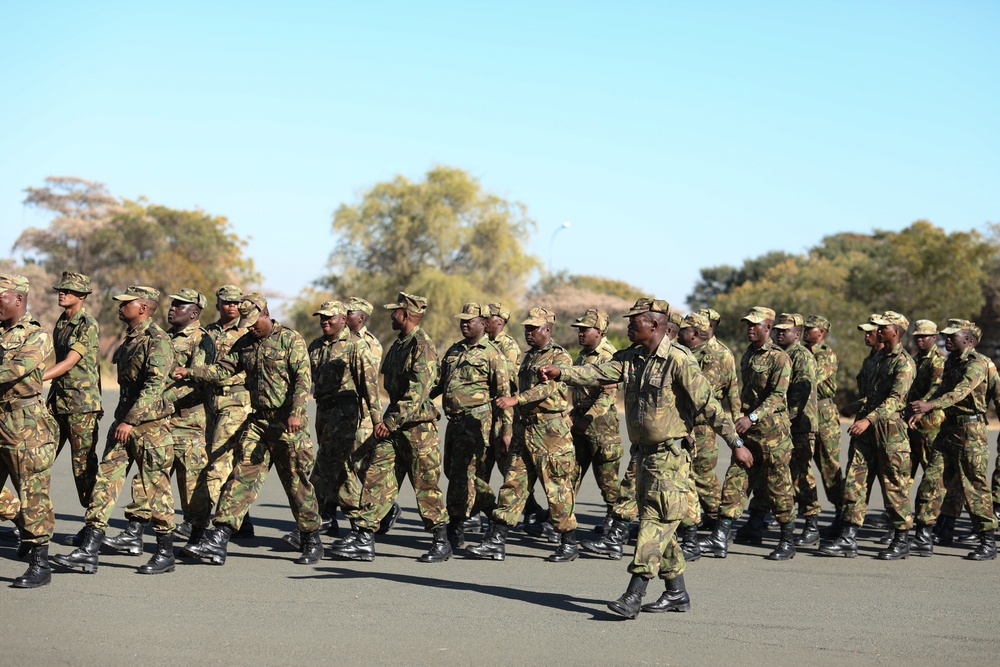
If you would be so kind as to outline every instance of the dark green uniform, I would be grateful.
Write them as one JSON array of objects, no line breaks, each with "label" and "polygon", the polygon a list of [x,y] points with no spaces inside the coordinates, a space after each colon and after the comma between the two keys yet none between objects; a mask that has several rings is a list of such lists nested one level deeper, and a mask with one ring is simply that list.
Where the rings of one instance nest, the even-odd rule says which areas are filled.
[{"label": "dark green uniform", "polygon": [[[576,454],[578,475],[574,483],[577,492],[588,469],[593,465],[594,476],[606,505],[610,508],[618,501],[620,493],[619,469],[621,459],[624,453],[620,435],[620,428],[616,402],[617,390],[613,387],[574,387],[573,392],[573,406],[570,415],[572,421],[582,420],[587,423],[585,432],[572,434]],[[602,363],[611,359],[617,349],[606,338],[602,338],[597,348],[589,352],[581,351],[574,363],[575,367]]]}]

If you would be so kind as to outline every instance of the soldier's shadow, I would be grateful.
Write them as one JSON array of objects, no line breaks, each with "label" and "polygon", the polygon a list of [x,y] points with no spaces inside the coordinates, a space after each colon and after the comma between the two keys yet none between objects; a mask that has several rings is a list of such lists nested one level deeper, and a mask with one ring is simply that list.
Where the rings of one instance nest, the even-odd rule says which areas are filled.
[{"label": "soldier's shadow", "polygon": [[403,584],[472,592],[499,597],[508,600],[515,600],[558,610],[592,615],[592,620],[625,620],[619,616],[586,605],[605,605],[604,600],[578,598],[559,593],[542,592],[471,582],[446,580],[435,578],[385,572],[363,572],[344,568],[330,567],[319,567],[316,572],[321,573],[313,576],[291,577],[295,579],[328,578],[373,578]]}]

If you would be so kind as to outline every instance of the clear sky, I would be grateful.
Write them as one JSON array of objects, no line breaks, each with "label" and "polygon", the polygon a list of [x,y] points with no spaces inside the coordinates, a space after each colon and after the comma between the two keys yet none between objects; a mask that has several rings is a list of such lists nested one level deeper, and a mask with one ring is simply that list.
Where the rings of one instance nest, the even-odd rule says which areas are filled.
[{"label": "clear sky", "polygon": [[1000,2],[978,2],[313,2],[0,2],[0,256],[6,256],[21,229],[47,223],[45,216],[22,205],[23,190],[50,175],[74,175],[106,183],[114,195],[227,216],[244,237],[269,289],[293,295],[320,275],[335,241],[330,224],[333,210],[377,182],[401,174],[417,180],[435,163],[468,169],[490,191],[525,203],[539,227],[528,247],[548,265],[552,233],[564,220],[572,223],[551,244],[553,268],[623,279],[680,306],[704,265],[731,264],[772,249],[800,252],[832,232],[901,228],[922,217],[950,230],[980,228],[1000,215]]}]

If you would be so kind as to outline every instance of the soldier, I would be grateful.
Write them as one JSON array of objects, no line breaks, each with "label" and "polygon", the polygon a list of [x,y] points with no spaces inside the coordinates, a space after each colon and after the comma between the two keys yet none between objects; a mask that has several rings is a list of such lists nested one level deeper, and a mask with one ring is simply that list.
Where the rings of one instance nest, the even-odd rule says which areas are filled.
[{"label": "soldier", "polygon": [[776,342],[790,356],[792,367],[787,396],[787,401],[793,447],[790,465],[795,498],[804,521],[803,532],[794,538],[796,547],[819,542],[818,516],[822,509],[818,501],[817,484],[811,468],[816,436],[818,418],[817,401],[816,358],[801,342],[804,319],[799,313],[782,313],[773,328],[777,331]]},{"label": "soldier", "polygon": [[[113,297],[119,304],[118,316],[127,326],[125,338],[114,354],[113,361],[117,367],[120,396],[89,506],[85,516],[85,524],[77,540],[78,547],[70,554],[52,558],[58,564],[87,573],[96,573],[98,566],[98,552],[108,526],[108,520],[123,486],[128,467],[135,461],[140,482],[132,488],[141,488],[149,504],[150,518],[156,533],[157,550],[149,562],[138,569],[141,574],[156,574],[174,571],[173,536],[173,499],[169,476],[174,457],[173,439],[166,422],[174,407],[163,397],[174,363],[174,356],[169,337],[152,319],[157,307],[161,292],[149,286],[129,286],[124,293]],[[142,499],[133,498],[133,504]]]},{"label": "soldier", "polygon": [[[449,481],[447,493],[448,535],[453,551],[464,547],[464,521],[482,511],[492,511],[496,506],[496,497],[488,482],[479,475],[492,448],[493,400],[511,395],[507,361],[485,335],[486,319],[491,311],[480,304],[467,303],[458,317],[463,339],[450,347],[443,357],[437,386],[431,391],[430,397],[443,396],[442,402],[448,421],[445,437],[445,474]],[[512,435],[512,410],[500,410],[501,421],[499,434],[505,447],[509,447]]]},{"label": "soldier", "polygon": [[97,472],[98,460],[96,449],[99,422],[103,414],[101,395],[99,328],[96,320],[84,307],[85,300],[92,291],[90,278],[82,274],[65,271],[59,283],[52,288],[58,292],[58,302],[63,311],[55,325],[53,336],[56,364],[46,370],[42,381],[52,380],[47,403],[58,425],[57,442],[57,457],[67,439],[69,442],[73,474],[79,501],[84,508],[88,507]]},{"label": "soldier", "polygon": [[428,397],[437,382],[438,358],[435,346],[426,332],[419,326],[428,304],[426,298],[400,292],[396,302],[383,305],[391,311],[392,328],[400,333],[385,355],[381,368],[390,402],[381,422],[374,426],[374,448],[367,470],[356,538],[346,544],[334,545],[331,553],[338,558],[371,561],[375,556],[373,531],[395,502],[399,487],[396,469],[402,469],[410,477],[425,530],[433,533],[431,550],[419,557],[419,562],[434,563],[447,561],[453,553],[446,533],[449,517],[438,482],[441,469],[441,455],[437,423],[441,415]]},{"label": "soldier", "polygon": [[[359,424],[365,420],[376,424],[381,422],[381,400],[378,393],[377,369],[367,344],[346,329],[346,307],[341,301],[326,301],[313,314],[318,316],[322,334],[311,342],[308,349],[312,378],[313,393],[317,403],[316,424],[318,440],[318,454],[311,478],[324,519],[336,526],[335,514],[339,503],[348,519],[355,518],[359,510],[360,484],[349,460],[355,450]],[[287,534],[283,539],[296,548],[300,547],[298,531]]]},{"label": "soldier", "polygon": [[987,480],[988,450],[986,439],[987,378],[988,366],[984,357],[975,351],[975,323],[960,319],[951,319],[941,333],[946,336],[946,348],[949,352],[940,384],[929,401],[917,400],[909,404],[913,413],[909,425],[914,426],[921,416],[936,409],[943,410],[944,418],[918,492],[918,505],[921,509],[916,519],[917,531],[910,550],[916,555],[929,556],[933,553],[932,527],[940,511],[940,498],[933,497],[935,490],[940,489],[939,477],[943,474],[946,479],[959,480],[975,531],[980,534],[980,544],[965,557],[970,560],[992,560],[996,558],[994,531],[998,525],[990,504],[991,496]]},{"label": "soldier", "polygon": [[[701,548],[720,558],[726,557],[732,524],[743,512],[749,493],[766,495],[780,525],[779,545],[765,558],[772,560],[789,560],[795,556],[793,536],[795,509],[790,466],[792,447],[786,397],[791,374],[791,361],[788,355],[771,341],[770,334],[775,316],[773,309],[758,306],[751,308],[742,321],[746,322],[749,345],[741,360],[742,379],[741,408],[744,414],[735,423],[737,432],[743,436],[757,464],[749,469],[737,465],[735,461],[728,468],[723,485],[718,525],[710,537],[701,542]],[[755,509],[748,523],[758,536],[763,528],[763,512]]]},{"label": "soldier", "polygon": [[839,516],[842,503],[843,479],[840,462],[841,443],[841,430],[839,414],[834,401],[837,389],[837,380],[838,358],[834,351],[825,343],[830,327],[830,321],[820,315],[814,315],[805,320],[803,337],[816,362],[817,412],[817,426],[814,453],[814,460],[819,470],[827,499],[834,505],[834,516]]},{"label": "soldier", "polygon": [[[614,612],[631,619],[636,618],[640,610],[647,612],[689,611],[691,605],[684,581],[685,561],[674,534],[682,518],[687,515],[688,487],[690,481],[689,458],[683,442],[693,427],[695,415],[701,413],[713,429],[722,434],[733,449],[734,464],[747,467],[753,465],[753,457],[736,434],[732,422],[715,399],[710,386],[691,355],[679,345],[671,343],[666,334],[669,306],[666,301],[641,298],[629,312],[628,337],[635,345],[615,354],[609,362],[579,367],[545,365],[538,372],[543,380],[562,380],[574,386],[597,386],[624,381],[627,425],[630,439],[639,450],[641,457],[637,494],[640,499],[640,528],[634,558],[629,570],[632,576],[625,593],[607,606]],[[666,591],[654,602],[644,605],[640,603],[650,581],[655,575],[664,580]]]},{"label": "soldier", "polygon": [[[616,403],[617,389],[614,385],[596,388],[578,387],[573,388],[573,407],[570,415],[572,422],[571,432],[576,453],[578,475],[574,485],[577,493],[588,469],[593,464],[594,476],[606,506],[605,520],[593,530],[598,534],[603,534],[609,530],[614,519],[613,508],[620,495],[619,466],[624,453],[620,435],[620,428]],[[571,326],[578,329],[578,341],[582,348],[573,365],[580,366],[602,363],[609,360],[617,350],[605,336],[609,323],[608,314],[596,309],[590,309]]]},{"label": "soldier", "polygon": [[8,507],[16,512],[16,524],[20,532],[19,558],[30,554],[29,568],[12,582],[12,587],[35,588],[51,583],[51,572],[48,559],[48,546],[54,529],[55,519],[50,497],[51,468],[57,453],[50,416],[41,399],[42,383],[46,359],[53,349],[52,339],[27,310],[29,282],[24,276],[0,273],[0,486],[10,477],[17,493],[19,506],[8,500]]},{"label": "soldier", "polygon": [[[945,357],[937,346],[938,330],[936,324],[929,320],[916,320],[912,335],[917,351],[914,361],[916,365],[916,372],[913,383],[907,397],[907,404],[917,400],[928,401],[940,384],[944,369]],[[926,473],[930,451],[944,418],[942,410],[935,410],[922,416],[916,423],[916,427],[909,430],[909,437],[911,456],[911,479],[915,478],[918,468],[922,468]]]},{"label": "soldier", "polygon": [[537,374],[538,369],[547,364],[571,365],[571,359],[565,349],[551,342],[555,314],[543,308],[532,308],[524,322],[525,340],[531,348],[522,361],[518,374],[519,394],[515,397],[496,399],[495,405],[502,409],[516,407],[514,433],[508,457],[508,469],[499,494],[497,509],[493,511],[489,527],[480,545],[469,547],[467,553],[476,558],[504,560],[507,534],[523,511],[531,489],[537,479],[541,479],[548,501],[550,519],[560,539],[559,547],[546,559],[550,562],[568,562],[577,559],[579,547],[576,535],[575,498],[574,486],[576,462],[570,430],[569,405],[569,388],[562,382],[542,382]]},{"label": "soldier", "polygon": [[875,431],[873,437],[855,440],[845,480],[842,535],[835,540],[824,542],[818,552],[829,556],[842,555],[854,558],[857,554],[856,534],[863,523],[872,481],[877,474],[881,484],[886,507],[889,513],[894,531],[888,546],[877,554],[881,560],[897,560],[906,558],[910,551],[907,535],[913,520],[909,497],[910,453],[904,417],[905,403],[916,369],[912,359],[899,342],[909,324],[905,317],[893,311],[887,311],[872,323],[878,326],[877,335],[883,347],[873,385],[869,388],[863,405],[848,433],[856,438],[869,430]]},{"label": "soldier", "polygon": [[363,338],[368,345],[376,362],[380,365],[383,353],[382,345],[377,338],[368,329],[366,324],[373,311],[372,303],[358,297],[350,297],[346,304],[347,311],[346,316],[347,328],[356,336]]},{"label": "soldier", "polygon": [[[704,316],[709,320],[710,328],[707,344],[718,353],[721,363],[721,373],[720,380],[723,392],[735,421],[735,416],[741,413],[739,380],[738,379],[734,355],[726,345],[719,341],[715,334],[717,327],[721,321],[721,315],[712,308],[704,308],[695,312]],[[714,525],[710,522],[702,527],[710,531],[714,529]]]},{"label": "soldier", "polygon": [[311,384],[308,353],[302,336],[271,318],[266,299],[259,292],[250,292],[240,304],[240,326],[248,329],[224,358],[211,365],[177,369],[173,376],[179,380],[189,376],[196,379],[223,380],[244,372],[253,411],[246,424],[237,450],[240,455],[221,493],[218,509],[213,519],[214,526],[198,543],[185,546],[182,552],[189,556],[208,560],[217,566],[225,563],[229,539],[255,500],[273,463],[287,495],[300,534],[301,554],[295,564],[314,564],[323,556],[319,532],[321,522],[314,489],[309,479],[315,460],[306,411]]}]

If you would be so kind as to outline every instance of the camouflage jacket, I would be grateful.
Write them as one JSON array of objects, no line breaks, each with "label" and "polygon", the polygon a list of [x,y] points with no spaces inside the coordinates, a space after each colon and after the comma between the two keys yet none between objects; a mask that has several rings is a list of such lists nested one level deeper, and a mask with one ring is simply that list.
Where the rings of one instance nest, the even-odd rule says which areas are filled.
[{"label": "camouflage jacket", "polygon": [[[705,344],[720,355],[720,381],[723,394],[728,400],[731,415],[735,416],[741,413],[741,402],[739,381],[737,375],[734,355],[728,347],[719,341],[716,337],[712,336]],[[723,398],[719,398],[721,404]]]},{"label": "camouflage jacket", "polygon": [[972,348],[968,348],[963,353],[952,352],[946,359],[941,383],[929,401],[933,408],[943,410],[946,418],[973,415],[985,415],[987,406],[988,368],[985,358]]},{"label": "camouflage jacket", "polygon": [[569,402],[570,390],[564,382],[554,381],[540,382],[536,371],[544,365],[553,364],[560,366],[569,366],[573,362],[567,351],[559,345],[550,342],[543,349],[531,348],[524,356],[518,372],[518,415],[522,417],[539,414],[568,412],[570,408]]},{"label": "camouflage jacket", "polygon": [[615,353],[610,361],[595,365],[576,367],[560,367],[562,380],[573,386],[597,386],[610,383],[624,383],[626,419],[629,438],[634,445],[651,446],[686,437],[692,429],[696,415],[704,413],[707,423],[731,445],[737,438],[734,425],[713,395],[711,386],[699,368],[696,360],[686,349],[664,337],[655,351],[648,356],[641,346],[635,345]]},{"label": "camouflage jacket", "polygon": [[127,423],[133,426],[163,418],[171,414],[173,408],[164,401],[164,394],[175,365],[174,354],[169,337],[166,332],[150,319],[146,319],[134,328],[127,331],[125,338],[114,353],[113,362],[116,366],[119,388],[119,401],[115,413],[115,421]]},{"label": "camouflage jacket", "polygon": [[850,414],[856,414],[861,409],[865,402],[868,394],[874,386],[883,349],[876,350],[872,349],[863,361],[860,369],[856,377],[858,389],[859,398],[853,402],[845,409],[845,413]]},{"label": "camouflage jacket", "polygon": [[[175,357],[175,363],[176,367],[192,368],[197,360],[198,354],[205,331],[201,326],[200,321],[196,321],[177,331],[169,330],[167,333],[170,338]],[[204,402],[207,397],[207,392],[200,386],[195,390],[174,401],[174,413],[171,419],[171,426],[178,428],[205,429],[205,415]],[[185,380],[175,382],[185,383]]]},{"label": "camouflage jacket", "polygon": [[227,355],[214,364],[189,369],[189,377],[213,381],[223,380],[245,371],[245,385],[250,394],[251,405],[254,411],[281,412],[304,421],[311,384],[309,360],[305,342],[299,333],[274,321],[272,330],[268,336],[259,340],[250,333],[245,334],[232,347]]},{"label": "camouflage jacket", "polygon": [[362,421],[369,416],[375,424],[380,423],[382,410],[378,387],[378,370],[374,364],[369,345],[345,328],[335,341],[329,341],[324,335],[315,339],[308,345],[308,354],[311,368],[313,393],[319,406],[336,399],[353,398],[359,402]]},{"label": "camouflage jacket", "polygon": [[[198,349],[195,355],[193,366],[214,365],[227,356],[238,340],[247,334],[248,330],[238,326],[239,319],[235,319],[229,326],[224,326],[219,320],[206,326]],[[245,384],[245,373],[241,372],[220,380],[205,380],[216,387],[238,387]]]},{"label": "camouflage jacket", "polygon": [[1000,374],[995,363],[991,358],[985,355],[981,355],[987,363],[987,389],[986,400],[988,405],[991,401],[1000,416]]},{"label": "camouflage jacket", "polygon": [[787,353],[782,350],[769,339],[759,350],[750,344],[741,359],[741,370],[743,385],[741,396],[743,414],[757,413],[758,421],[752,429],[767,430],[776,419],[787,418],[787,394],[791,376],[791,360]]},{"label": "camouflage jacket", "polygon": [[898,342],[892,350],[883,349],[880,355],[880,362],[864,404],[857,416],[858,419],[866,418],[874,424],[883,424],[894,418],[902,419],[903,413],[906,408],[906,398],[910,390],[916,370],[912,357]]},{"label": "camouflage jacket", "polygon": [[[573,406],[571,414],[574,419],[581,418],[587,419],[592,427],[596,422],[618,427],[618,417],[616,401],[617,397],[617,387],[586,387],[576,386],[572,390]],[[607,338],[603,338],[595,350],[588,352],[582,350],[574,362],[576,367],[609,361],[618,350]]]},{"label": "camouflage jacket", "polygon": [[[725,373],[724,369],[726,361],[721,344],[713,347],[708,344],[712,339],[701,344],[689,351],[698,363],[701,370],[708,381],[716,400],[721,404],[730,397],[727,393],[729,388],[724,377]],[[734,422],[738,415],[737,411],[740,400],[737,395],[737,408],[730,404],[729,416]],[[707,417],[700,413],[695,418],[695,425],[707,425]]]},{"label": "camouflage jacket", "polygon": [[810,349],[816,361],[816,376],[817,400],[835,399],[837,388],[837,372],[839,363],[835,352],[825,343]]},{"label": "camouflage jacket", "polygon": [[380,364],[383,354],[383,348],[377,337],[373,334],[364,326],[362,326],[357,335],[365,340],[368,345],[372,355],[376,363],[376,367]]},{"label": "camouflage jacket", "polygon": [[7,406],[3,404],[20,399],[32,398],[40,395],[42,390],[42,379],[45,368],[45,361],[52,352],[53,348],[52,338],[27,311],[12,327],[0,331],[0,407],[6,412]]},{"label": "camouflage jacket", "polygon": [[417,326],[408,334],[397,337],[386,353],[381,366],[384,386],[389,396],[390,403],[385,412],[383,422],[391,432],[412,424],[435,422],[439,419],[439,413],[429,396],[437,381],[438,359],[436,349],[429,336],[421,327]]},{"label": "camouflage jacket", "polygon": [[501,332],[491,343],[497,348],[506,360],[508,365],[508,375],[511,381],[511,396],[517,392],[517,379],[518,371],[522,358],[522,352],[519,346],[515,340],[505,332]]},{"label": "camouflage jacket", "polygon": [[945,355],[935,346],[925,353],[920,353],[913,358],[916,365],[916,371],[914,379],[907,397],[907,401],[928,400],[941,383],[945,362]]},{"label": "camouflage jacket", "polygon": [[54,414],[74,414],[101,411],[101,389],[99,335],[99,328],[96,319],[82,308],[73,318],[67,319],[64,314],[60,316],[55,325],[53,335],[56,363],[65,360],[71,350],[80,355],[80,360],[64,374],[52,380],[48,400]]},{"label": "camouflage jacket", "polygon": [[791,360],[791,373],[786,397],[792,434],[811,433],[818,431],[817,381],[816,377],[817,373],[815,356],[799,341],[797,341],[784,350]]},{"label": "camouflage jacket", "polygon": [[[462,340],[452,345],[443,356],[437,385],[430,394],[431,398],[441,395],[445,414],[451,417],[461,415],[477,408],[483,408],[483,416],[493,413],[492,401],[499,397],[511,396],[507,361],[484,335],[480,340],[471,345]],[[512,409],[502,410],[496,409],[500,424],[497,436],[506,436],[512,433]]]}]

